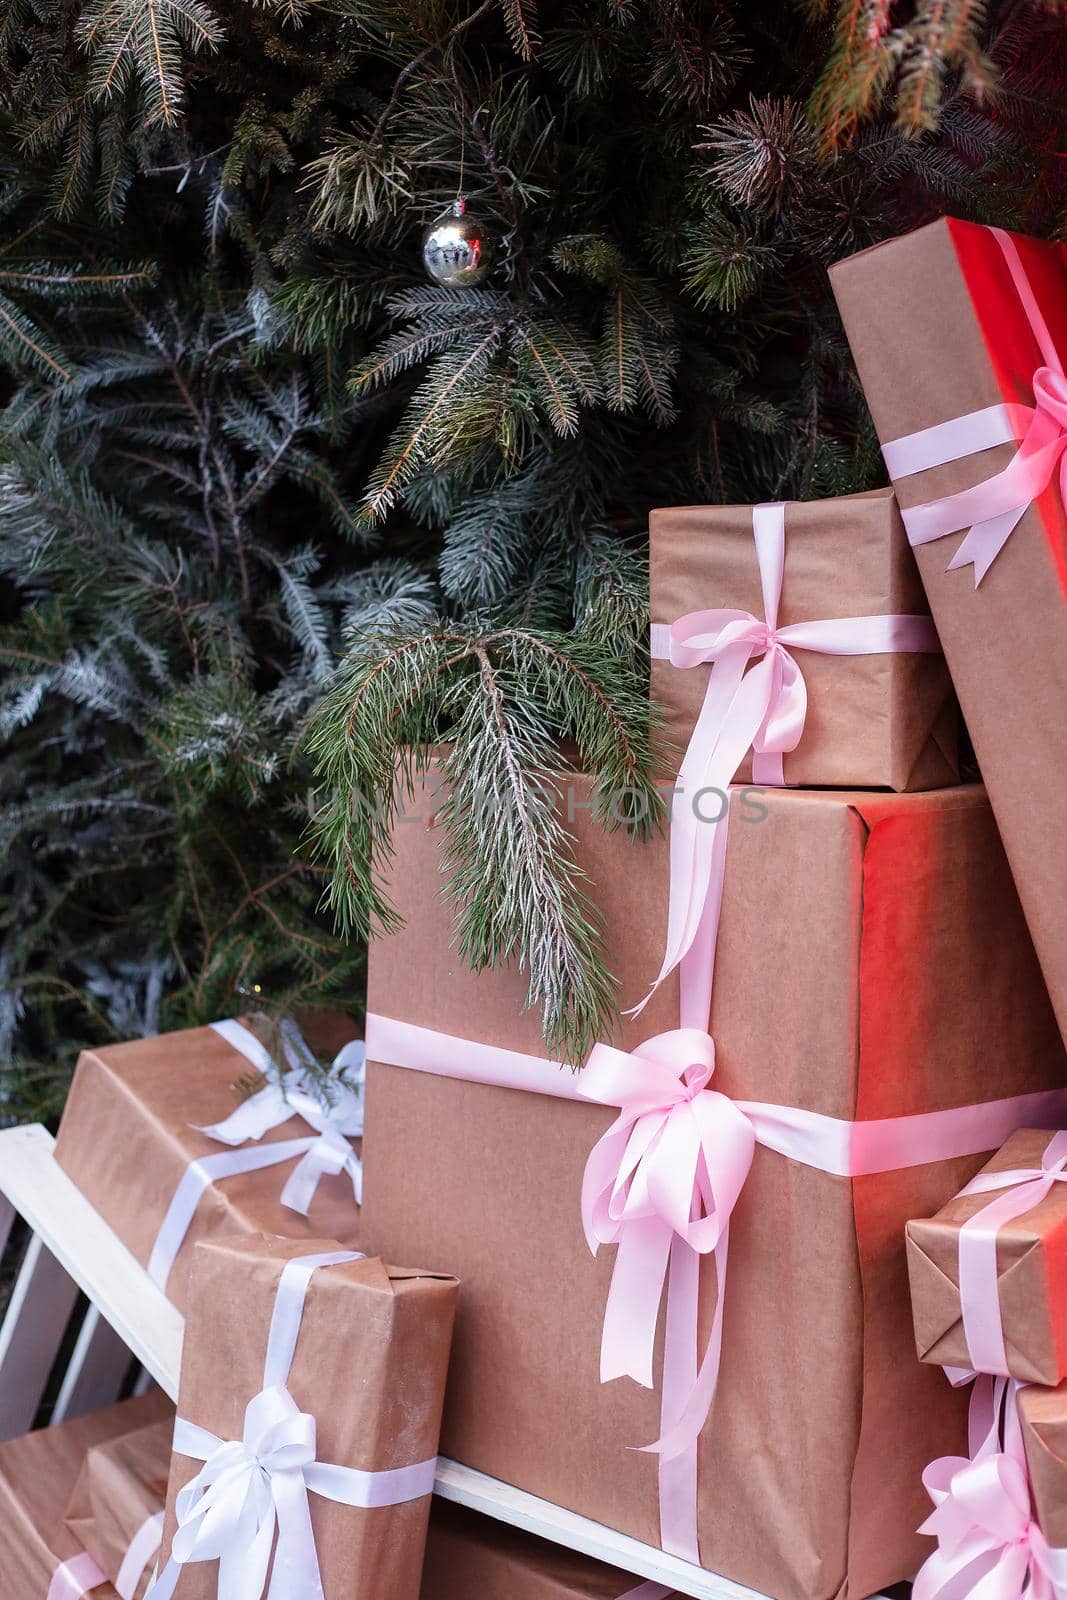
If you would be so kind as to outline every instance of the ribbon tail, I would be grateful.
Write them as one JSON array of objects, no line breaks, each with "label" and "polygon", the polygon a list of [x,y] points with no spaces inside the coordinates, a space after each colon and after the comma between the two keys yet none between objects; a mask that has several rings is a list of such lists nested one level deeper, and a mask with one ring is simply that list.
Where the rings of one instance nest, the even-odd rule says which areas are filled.
[{"label": "ribbon tail", "polygon": [[363,1203],[363,1166],[361,1158],[353,1151],[344,1168],[348,1173],[352,1183],[353,1193],[356,1205],[361,1207]]},{"label": "ribbon tail", "polygon": [[601,1382],[627,1375],[647,1389],[654,1386],[653,1367],[656,1328],[671,1249],[672,1230],[658,1216],[629,1220],[620,1236],[605,1312],[601,1351]]},{"label": "ribbon tail", "polygon": [[306,1217],[309,1211],[325,1168],[314,1149],[309,1149],[301,1159],[286,1181],[281,1192],[281,1203],[290,1209]]},{"label": "ribbon tail", "polygon": [[[674,1395],[673,1422],[656,1442],[644,1448],[671,1460],[696,1444],[712,1407],[721,1366],[729,1231],[725,1226],[713,1254],[717,1277],[717,1296],[710,1337],[698,1370],[683,1399]],[[664,1388],[664,1416],[668,1414],[668,1385],[665,1373]],[[697,1322],[695,1316],[692,1324],[694,1341]],[[672,1275],[675,1269],[672,1257]]]},{"label": "ribbon tail", "polygon": [[172,1600],[182,1570],[181,1566],[172,1559],[165,1566],[159,1574],[155,1577],[145,1595],[145,1600]]},{"label": "ribbon tail", "polygon": [[[697,1340],[699,1308],[700,1258],[697,1252],[676,1234],[672,1246],[665,1326],[663,1377],[661,1404],[661,1433],[667,1434],[684,1408],[685,1399],[695,1384],[698,1369]],[[661,1547],[667,1552],[700,1566],[698,1527],[698,1468],[697,1449],[695,1439],[684,1451],[670,1457],[660,1456],[658,1468]]]},{"label": "ribbon tail", "polygon": [[307,1487],[302,1473],[279,1474],[271,1481],[278,1521],[278,1536],[268,1600],[323,1600],[323,1588],[309,1506]]},{"label": "ribbon tail", "polygon": [[1028,506],[1024,504],[1017,508],[974,525],[969,531],[949,563],[947,570],[957,570],[973,565],[975,587],[978,587],[1024,514]]}]

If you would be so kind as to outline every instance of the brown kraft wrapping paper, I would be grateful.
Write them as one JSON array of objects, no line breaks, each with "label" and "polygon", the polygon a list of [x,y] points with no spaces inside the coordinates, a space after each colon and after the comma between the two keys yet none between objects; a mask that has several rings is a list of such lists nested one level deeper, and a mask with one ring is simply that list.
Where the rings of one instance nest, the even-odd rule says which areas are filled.
[{"label": "brown kraft wrapping paper", "polygon": [[[1056,1182],[1043,1202],[998,1230],[996,1243],[999,1302],[1009,1374],[1022,1382],[1055,1386],[1067,1373],[1067,1185]],[[969,1367],[971,1363],[961,1317],[959,1289],[959,1228],[1002,1191],[956,1196],[932,1218],[908,1221],[907,1252],[916,1345],[920,1359],[940,1366]],[[982,1171],[1038,1170],[1052,1135],[1048,1131],[1025,1129],[1015,1132]]]},{"label": "brown kraft wrapping paper", "polygon": [[1019,1390],[1017,1403],[1031,1481],[1033,1503],[1039,1526],[1052,1548],[1067,1549],[1067,1383],[1051,1389],[1030,1387]]},{"label": "brown kraft wrapping paper", "polygon": [[[147,1267],[160,1226],[184,1173],[194,1160],[226,1151],[227,1147],[196,1130],[223,1120],[241,1102],[240,1084],[255,1076],[246,1058],[207,1026],[157,1036],[81,1053],[56,1142],[55,1158],[136,1258]],[[358,1244],[361,1216],[346,1174],[322,1177],[307,1217],[282,1204],[281,1192],[296,1159],[258,1171],[230,1176],[208,1186],[200,1200],[166,1285],[167,1296],[183,1311],[186,1305],[186,1282],[193,1248],[199,1239],[244,1231],[298,1238],[334,1237],[350,1248]],[[325,1056],[332,1056],[361,1030],[348,1016],[320,1011],[299,1018],[306,1039]],[[296,1115],[258,1140],[261,1145],[306,1137],[311,1129]]]},{"label": "brown kraft wrapping paper", "polygon": [[[641,1587],[641,1580],[616,1569],[459,1507],[435,1499],[431,1515],[421,1600],[624,1600]],[[666,1600],[682,1600],[677,1595]]]},{"label": "brown kraft wrapping paper", "polygon": [[[910,796],[764,791],[761,813],[738,807],[730,839],[712,1021],[718,1063],[713,1086],[736,1098],[799,1106],[848,1120],[919,1113],[1047,1088],[1066,1082],[1064,1055],[984,792],[977,785]],[[916,1571],[930,1544],[912,1532],[929,1512],[920,1472],[932,1458],[964,1447],[966,1402],[935,1369],[915,1362],[903,1233],[908,1218],[933,1212],[980,1168],[981,1156],[849,1181],[790,1162],[760,1147],[733,1220],[723,1367],[716,1404],[699,1446],[703,1565],[781,1600],[867,1595]],[[614,1251],[591,1258],[582,1233],[578,1198],[587,1154],[615,1116],[607,1109],[368,1063],[365,1237],[375,1251],[437,1262],[464,1280],[442,1441],[442,1453],[652,1544],[659,1543],[655,1458],[628,1448],[658,1437],[658,1396],[626,1380],[599,1384],[601,1326]],[[371,944],[369,1011],[513,1050],[543,1055],[537,1015],[523,1008],[527,978],[515,969],[470,975],[456,951],[449,913],[439,894],[442,839],[427,823],[437,790],[431,782],[398,823],[390,894],[407,921],[398,934]],[[603,833],[588,816],[589,782],[573,777],[576,854],[603,911],[622,1004],[641,998],[660,961],[666,923],[667,845]],[[626,1047],[678,1024],[674,977],[616,1037]],[[705,1273],[706,1323],[714,1287]]]},{"label": "brown kraft wrapping paper", "polygon": [[[147,1395],[81,1418],[37,1431],[0,1444],[0,1570],[3,1600],[44,1600],[57,1568],[82,1554],[84,1550],[63,1519],[87,1451],[94,1445],[174,1415],[171,1403],[157,1390]],[[93,1590],[93,1600],[117,1600],[110,1583]]]},{"label": "brown kraft wrapping paper", "polygon": [[[166,1419],[121,1436],[94,1444],[87,1453],[67,1509],[66,1525],[81,1547],[90,1554],[115,1585],[132,1544],[152,1517],[162,1520],[170,1461],[174,1407]],[[154,1552],[144,1569],[130,1600],[143,1600],[155,1562]]]},{"label": "brown kraft wrapping paper", "polygon": [[[973,568],[946,570],[965,534],[953,535],[916,547],[917,562],[1062,1030],[1067,1028],[1067,854],[1058,844],[1067,826],[1067,717],[1067,521],[1057,488],[1050,488],[1026,512],[976,591]],[[830,276],[881,443],[1003,401],[1034,405],[1033,372],[1042,361],[992,231],[948,218],[837,264]],[[970,487],[1004,469],[1015,449],[1004,445],[895,482],[904,508]],[[1067,254],[1062,247],[1015,238],[1058,348],[1067,352]]]},{"label": "brown kraft wrapping paper", "polygon": [[[845,656],[798,649],[794,652],[806,683],[809,707],[799,748],[783,757],[786,782],[793,786],[882,787],[899,791],[929,789],[958,781],[958,711],[943,655],[913,652]],[[927,614],[929,609],[891,489],[827,500],[785,504],[785,561],[779,624],[877,614]],[[764,607],[752,528],[752,506],[695,506],[653,510],[650,519],[650,594],[652,623],[668,625],[689,612],[711,608],[740,609],[763,619]],[[710,667],[678,669],[667,660],[652,659],[651,695],[663,710],[667,763],[673,773],[691,736],[707,685]],[[752,759],[746,758],[737,779],[748,782]]]},{"label": "brown kraft wrapping paper", "polygon": [[[386,1265],[376,1258],[319,1268],[311,1276],[288,1386],[298,1406],[316,1418],[318,1461],[370,1471],[387,1471],[436,1456],[458,1285],[451,1277]],[[269,1328],[282,1269],[291,1258],[337,1250],[336,1240],[296,1241],[249,1236],[200,1243],[194,1253],[178,1409],[179,1417],[226,1440],[241,1439],[246,1405],[262,1389]],[[324,1591],[354,1600],[418,1600],[430,1496],[389,1507],[354,1508],[309,1493],[308,1498]],[[182,1568],[175,1600],[216,1600],[218,1563],[200,1562]],[[170,1550],[176,1526],[175,1505],[178,1492],[198,1474],[202,1463],[174,1454],[170,1472],[162,1563]]]}]

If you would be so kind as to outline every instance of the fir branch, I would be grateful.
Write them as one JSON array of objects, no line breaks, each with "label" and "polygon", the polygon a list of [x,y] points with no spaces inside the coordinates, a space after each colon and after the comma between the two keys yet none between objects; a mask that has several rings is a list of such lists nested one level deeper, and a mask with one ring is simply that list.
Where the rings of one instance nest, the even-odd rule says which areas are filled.
[{"label": "fir branch", "polygon": [[373,635],[356,640],[312,721],[306,740],[328,798],[311,825],[312,849],[331,867],[328,900],[345,931],[395,927],[395,913],[381,891],[378,877],[391,852],[391,833],[399,797],[411,784],[419,753],[446,731],[452,742],[445,768],[451,791],[442,813],[448,833],[450,884],[464,957],[477,968],[516,959],[529,973],[528,1003],[540,1007],[548,1046],[575,1062],[611,1023],[611,979],[604,966],[599,932],[564,827],[545,787],[560,763],[558,739],[572,738],[596,779],[604,819],[615,825],[624,813],[614,801],[625,794],[635,828],[647,829],[659,812],[650,772],[647,703],[627,688],[626,668],[588,634],[560,635],[511,629],[470,632],[451,630]]}]

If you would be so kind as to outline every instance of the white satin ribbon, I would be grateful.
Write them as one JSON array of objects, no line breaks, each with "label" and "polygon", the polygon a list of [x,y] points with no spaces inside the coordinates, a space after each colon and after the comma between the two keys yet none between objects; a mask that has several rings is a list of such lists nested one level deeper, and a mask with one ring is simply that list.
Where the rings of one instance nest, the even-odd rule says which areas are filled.
[{"label": "white satin ribbon", "polygon": [[436,1472],[436,1458],[391,1471],[371,1472],[316,1461],[316,1418],[300,1411],[287,1386],[309,1281],[316,1268],[362,1259],[361,1253],[343,1251],[293,1259],[282,1271],[268,1340],[263,1389],[247,1404],[241,1441],[225,1441],[179,1417],[175,1426],[174,1452],[205,1463],[199,1473],[178,1495],[176,1505],[178,1528],[167,1565],[153,1583],[145,1600],[171,1600],[185,1564],[218,1560],[218,1600],[304,1600],[323,1600],[323,1590],[308,1501],[309,1492],[352,1507],[369,1508],[395,1505],[431,1494]]},{"label": "white satin ribbon", "polygon": [[[234,1145],[261,1140],[265,1133],[298,1115],[315,1130],[310,1136],[200,1158],[191,1162],[180,1181],[157,1234],[148,1265],[149,1276],[164,1290],[205,1188],[220,1180],[297,1160],[297,1165],[282,1189],[281,1202],[306,1217],[322,1176],[348,1173],[357,1205],[362,1204],[362,1164],[348,1140],[362,1135],[365,1056],[363,1041],[350,1041],[334,1059],[336,1101],[325,1107],[312,1089],[308,1065],[311,1053],[294,1024],[285,1020],[280,1029],[288,1071],[283,1083],[273,1081],[239,1106],[222,1122],[197,1129],[218,1142]],[[231,1018],[210,1026],[258,1071],[266,1075],[276,1068],[270,1053],[252,1032]]]},{"label": "white satin ribbon", "polygon": [[137,1589],[149,1565],[155,1560],[162,1542],[164,1522],[164,1513],[160,1511],[147,1518],[132,1539],[116,1579],[115,1588],[121,1600],[134,1600]]}]

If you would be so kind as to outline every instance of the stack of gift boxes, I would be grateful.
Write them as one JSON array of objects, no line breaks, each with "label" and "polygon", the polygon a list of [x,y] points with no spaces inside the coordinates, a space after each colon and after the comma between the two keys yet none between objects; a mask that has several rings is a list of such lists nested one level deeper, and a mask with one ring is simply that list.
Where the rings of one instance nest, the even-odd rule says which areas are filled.
[{"label": "stack of gift boxes", "polygon": [[[397,824],[386,886],[403,925],[371,944],[365,1050],[345,1020],[320,1014],[266,1034],[248,1019],[84,1055],[56,1144],[58,1160],[188,1318],[176,1418],[151,1398],[0,1446],[0,1553],[20,1575],[13,1599],[97,1592],[202,1600],[218,1595],[435,1600],[652,1600],[668,1591],[456,1511],[428,1514],[436,1452],[779,1600],[858,1600],[916,1572],[926,1597],[1067,1590],[1067,1303],[1067,955],[1067,859],[1056,826],[1067,810],[1067,537],[1058,474],[1067,436],[1067,252],[965,224],[941,222],[841,263],[832,278],[895,488],[821,502],[657,510],[651,520],[652,694],[663,708],[668,829],[645,844],[598,826],[592,779],[563,761],[553,779],[579,867],[601,909],[623,1020],[582,1065],[549,1061],[517,967],[471,974],[459,957],[443,885],[442,766],[432,755]],[[956,690],[987,786],[958,781]],[[337,1068],[323,1098],[305,1039]]]}]

